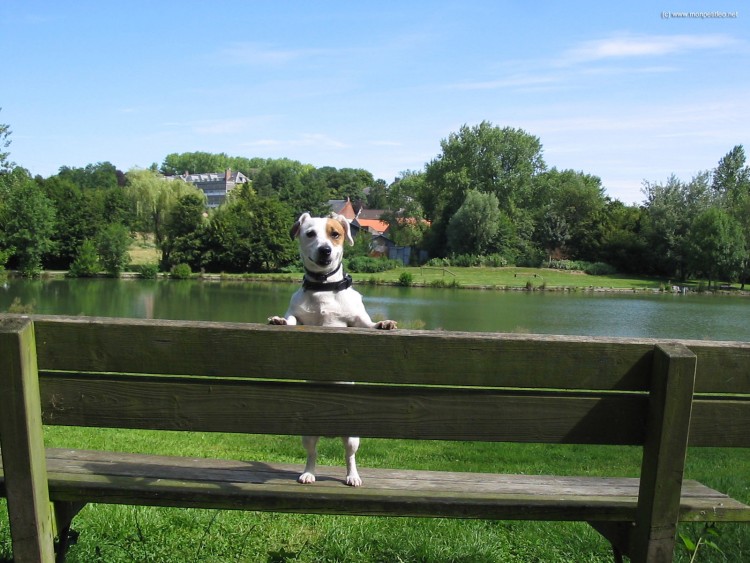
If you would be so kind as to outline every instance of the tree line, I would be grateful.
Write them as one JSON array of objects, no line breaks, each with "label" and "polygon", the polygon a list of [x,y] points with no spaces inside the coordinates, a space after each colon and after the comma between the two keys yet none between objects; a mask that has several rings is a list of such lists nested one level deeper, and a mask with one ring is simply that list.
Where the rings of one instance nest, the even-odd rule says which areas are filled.
[{"label": "tree line", "polygon": [[[584,172],[547,167],[540,139],[522,129],[502,128],[485,121],[475,126],[466,125],[440,142],[441,152],[420,171],[404,171],[389,184],[363,169],[317,167],[288,159],[247,158],[199,152],[166,155],[161,165],[121,172],[108,162],[91,164],[83,168],[62,167],[56,175],[43,179],[9,162],[9,152],[0,153],[0,263],[33,276],[44,268],[69,270],[82,276],[101,269],[116,275],[127,266],[127,250],[135,233],[150,235],[162,253],[162,270],[186,263],[193,271],[234,272],[277,271],[296,267],[296,248],[288,236],[288,227],[301,212],[326,213],[328,199],[346,199],[370,209],[382,209],[394,244],[426,250],[430,257],[454,263],[485,263],[530,266],[561,264],[571,260],[605,264],[617,271],[681,279],[696,275],[714,281],[743,281],[747,278],[750,247],[750,172],[742,145],[735,146],[711,169],[685,181],[673,176],[660,183],[643,182],[643,203],[629,206],[608,197],[599,177]],[[208,211],[203,194],[190,184],[163,176],[224,171],[229,168],[242,172],[251,182],[236,188],[223,206]],[[8,148],[9,126],[1,126],[0,148]],[[358,242],[359,253],[367,253],[366,241]]]}]

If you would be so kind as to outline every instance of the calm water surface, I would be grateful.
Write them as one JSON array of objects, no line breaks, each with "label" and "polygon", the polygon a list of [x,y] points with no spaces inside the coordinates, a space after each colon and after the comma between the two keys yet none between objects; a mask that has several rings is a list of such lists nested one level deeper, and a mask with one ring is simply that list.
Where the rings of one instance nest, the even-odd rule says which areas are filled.
[{"label": "calm water surface", "polygon": [[[750,341],[750,298],[729,296],[592,293],[537,292],[378,287],[358,286],[372,317],[397,319],[403,327],[470,331],[515,332],[604,336],[678,338]],[[32,307],[34,313],[266,323],[268,316],[284,313],[290,296],[297,288],[296,284],[224,282],[120,280],[53,280],[9,280],[0,286],[0,311],[7,311],[13,302]]]}]

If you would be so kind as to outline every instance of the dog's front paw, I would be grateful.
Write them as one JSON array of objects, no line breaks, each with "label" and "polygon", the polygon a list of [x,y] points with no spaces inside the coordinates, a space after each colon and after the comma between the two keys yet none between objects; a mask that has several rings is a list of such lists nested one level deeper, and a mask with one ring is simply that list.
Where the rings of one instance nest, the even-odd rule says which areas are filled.
[{"label": "dog's front paw", "polygon": [[298,477],[298,482],[304,484],[310,484],[314,483],[316,479],[314,474],[309,472],[305,472]]},{"label": "dog's front paw", "polygon": [[350,474],[346,476],[346,483],[348,486],[357,487],[361,486],[363,482],[359,475],[356,473],[352,474]]},{"label": "dog's front paw", "polygon": [[268,320],[269,324],[274,325],[287,325],[287,321],[284,317],[272,316],[274,317],[269,317]]},{"label": "dog's front paw", "polygon": [[374,328],[382,330],[393,330],[397,328],[397,322],[392,320],[383,320],[385,321],[380,321],[376,323]]}]

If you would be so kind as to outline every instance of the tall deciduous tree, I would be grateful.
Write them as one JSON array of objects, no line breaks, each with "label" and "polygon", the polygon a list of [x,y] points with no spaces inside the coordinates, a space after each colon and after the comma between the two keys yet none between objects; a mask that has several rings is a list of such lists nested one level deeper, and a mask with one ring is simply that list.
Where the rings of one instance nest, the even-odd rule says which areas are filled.
[{"label": "tall deciduous tree", "polygon": [[687,184],[672,175],[665,184],[657,184],[645,183],[643,189],[646,199],[644,203],[643,232],[648,244],[648,253],[645,257],[647,267],[654,273],[670,276],[676,275],[683,279],[687,274],[687,237],[690,226],[700,213],[712,206],[712,198],[709,189],[707,172],[698,175]]},{"label": "tall deciduous tree", "polygon": [[5,150],[10,146],[11,142],[10,138],[11,132],[9,125],[0,123],[0,173],[6,173],[13,169],[14,164],[9,161],[10,152]]},{"label": "tall deciduous tree", "polygon": [[463,204],[450,220],[448,227],[448,249],[455,254],[485,254],[493,250],[500,223],[501,214],[497,197],[491,193],[483,193],[476,190],[470,190],[467,194]]},{"label": "tall deciduous tree", "polygon": [[275,199],[258,197],[248,193],[246,197],[236,199],[228,204],[219,208],[211,218],[207,236],[209,267],[214,270],[222,271],[243,272],[271,271],[290,264],[296,257],[296,246],[290,238],[288,230],[294,219],[289,207]]},{"label": "tall deciduous tree", "polygon": [[502,212],[516,221],[533,198],[533,179],[546,168],[542,155],[542,146],[538,138],[519,129],[497,127],[485,121],[474,127],[465,126],[441,142],[442,153],[426,166],[426,188],[422,196],[421,201],[428,218],[434,221],[434,252],[440,253],[440,246],[444,249],[449,221],[462,205],[469,190],[495,194]]},{"label": "tall deciduous tree", "polygon": [[389,225],[388,236],[397,246],[408,246],[421,248],[426,234],[430,227],[429,223],[426,219],[419,197],[424,189],[425,179],[424,173],[412,171],[405,171],[392,183],[383,196],[383,204],[380,208],[386,210],[380,218]]},{"label": "tall deciduous tree", "polygon": [[[750,166],[746,166],[746,159],[743,145],[736,146],[720,160],[713,174],[712,188],[719,198],[722,205],[739,224],[742,231],[745,244],[746,252],[750,252]],[[743,289],[746,281],[750,275],[750,257],[746,254],[740,277]]]},{"label": "tall deciduous tree", "polygon": [[722,279],[730,281],[736,279],[742,267],[745,256],[745,242],[741,227],[737,221],[726,212],[716,207],[711,207],[697,216],[691,227],[687,238],[688,258],[688,265],[695,273],[705,275],[710,282]]},{"label": "tall deciduous tree", "polygon": [[191,269],[196,270],[203,266],[204,256],[206,251],[205,234],[205,197],[196,190],[179,197],[175,205],[171,207],[167,215],[164,230],[165,235],[162,244],[162,266],[167,270],[172,266],[182,263],[190,265]]},{"label": "tall deciduous tree", "polygon": [[746,159],[743,145],[737,145],[719,161],[718,165],[714,172],[711,187],[725,202],[728,208],[735,208],[750,196],[750,168],[746,164]]},{"label": "tall deciduous tree", "polygon": [[97,249],[100,263],[109,274],[117,278],[129,263],[129,255],[128,251],[131,241],[128,228],[119,223],[112,223],[103,228],[97,238]]},{"label": "tall deciduous tree", "polygon": [[3,231],[4,247],[11,249],[17,261],[19,270],[26,276],[38,275],[42,267],[42,257],[52,249],[52,237],[55,227],[55,209],[41,188],[28,175],[23,169],[16,169],[3,179],[7,189],[6,204],[2,211],[3,215],[0,219],[0,227]]},{"label": "tall deciduous tree", "polygon": [[202,197],[200,190],[193,185],[178,179],[174,180],[166,180],[158,174],[150,170],[132,169],[126,173],[127,183],[125,190],[134,207],[138,228],[142,232],[153,233],[157,246],[161,247],[164,237],[164,223],[170,211],[181,197],[188,194],[193,194]]}]

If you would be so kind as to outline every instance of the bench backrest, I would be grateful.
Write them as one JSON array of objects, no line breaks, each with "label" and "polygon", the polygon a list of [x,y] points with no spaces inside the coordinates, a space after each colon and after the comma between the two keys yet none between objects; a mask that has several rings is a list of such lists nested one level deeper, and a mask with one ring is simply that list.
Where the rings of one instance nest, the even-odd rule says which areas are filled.
[{"label": "bench backrest", "polygon": [[[34,317],[44,423],[48,424],[278,434],[353,435],[368,437],[595,444],[644,444],[656,370],[665,372],[670,356],[679,357],[687,347],[697,358],[689,444],[701,446],[750,446],[750,344],[695,341],[661,344],[654,340],[423,331],[383,331],[150,320],[46,317]],[[339,385],[335,382],[354,382],[358,385]]]}]

